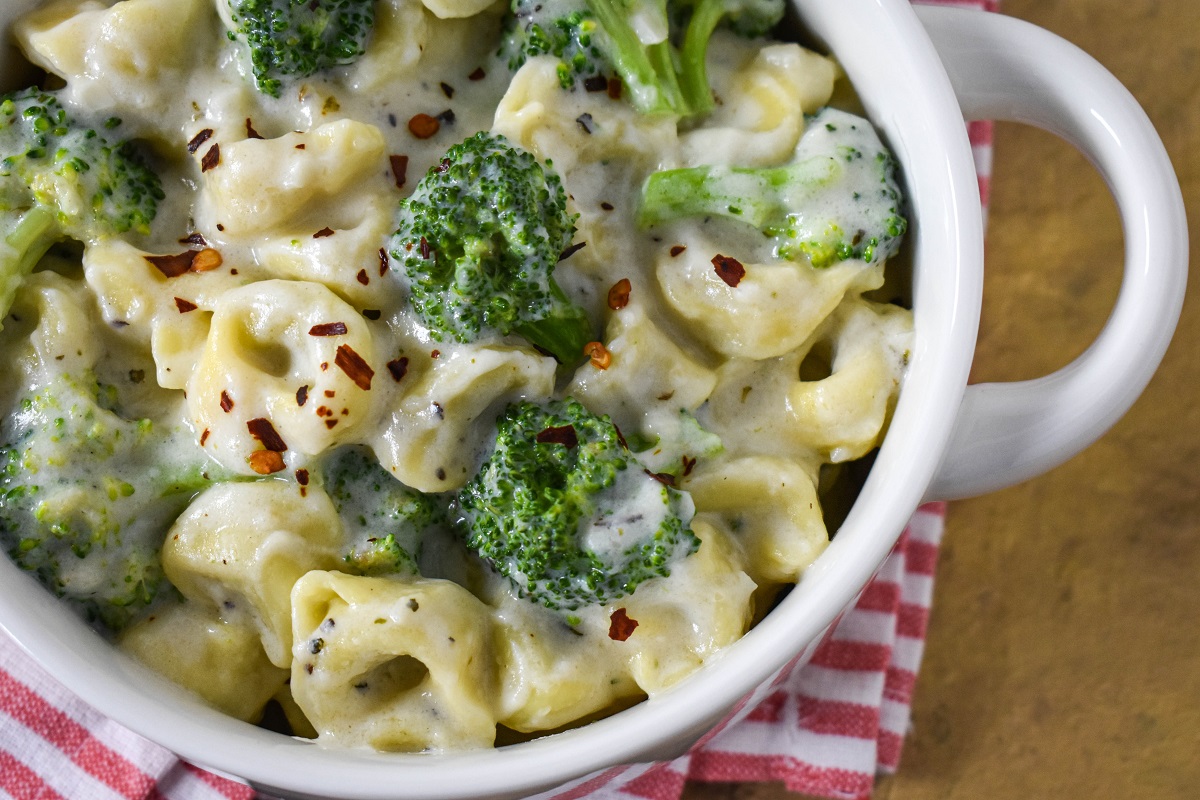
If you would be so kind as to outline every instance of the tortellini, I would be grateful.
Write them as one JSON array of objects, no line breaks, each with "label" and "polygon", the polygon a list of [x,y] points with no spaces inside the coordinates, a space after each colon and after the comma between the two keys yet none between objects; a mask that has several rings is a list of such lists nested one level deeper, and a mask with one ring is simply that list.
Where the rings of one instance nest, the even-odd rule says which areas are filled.
[{"label": "tortellini", "polygon": [[264,651],[272,664],[286,669],[291,663],[292,637],[292,589],[297,580],[310,571],[333,568],[340,562],[341,523],[329,498],[315,487],[304,491],[291,482],[268,480],[245,483],[220,483],[199,495],[168,532],[162,555],[165,574],[188,600],[215,608],[221,620],[253,626],[258,631]]},{"label": "tortellini", "polygon": [[340,210],[330,200],[349,187],[359,188],[374,175],[382,181],[387,172],[384,137],[377,127],[350,119],[323,124],[308,132],[289,133],[274,139],[249,139],[196,147],[196,160],[202,164],[216,146],[216,163],[202,171],[206,189],[203,213],[209,229],[219,226],[229,234],[262,232],[288,222],[312,221],[308,237],[321,233]]},{"label": "tortellini", "polygon": [[354,440],[355,433],[372,415],[377,370],[375,349],[368,321],[323,285],[306,282],[267,279],[223,294],[220,308],[213,313],[204,350],[188,383],[187,402],[192,422],[203,441],[202,445],[228,469],[247,474],[271,474],[284,468],[284,456],[274,459],[261,453],[282,454],[290,450],[307,455],[317,454],[342,442]]},{"label": "tortellini", "polygon": [[291,687],[293,696],[322,739],[343,746],[366,746],[381,750],[412,751],[490,746],[495,739],[495,673],[492,666],[490,618],[484,604],[453,582],[424,579],[397,581],[313,570],[294,585],[292,603],[295,635]]}]

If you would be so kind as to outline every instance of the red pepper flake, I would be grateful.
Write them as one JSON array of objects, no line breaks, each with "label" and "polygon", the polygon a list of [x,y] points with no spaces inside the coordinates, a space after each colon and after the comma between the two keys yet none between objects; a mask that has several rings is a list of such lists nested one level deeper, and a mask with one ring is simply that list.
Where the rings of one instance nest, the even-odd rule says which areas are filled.
[{"label": "red pepper flake", "polygon": [[608,79],[603,75],[597,75],[586,78],[583,83],[585,90],[589,92],[605,92],[608,88]]},{"label": "red pepper flake", "polygon": [[257,418],[247,421],[247,427],[251,435],[262,443],[266,450],[277,452],[283,452],[287,450],[287,446],[268,419],[264,418]]},{"label": "red pepper flake", "polygon": [[297,390],[296,399],[298,406],[302,407],[306,404],[308,397],[309,385],[304,385]]},{"label": "red pepper flake", "polygon": [[189,272],[196,256],[196,251],[189,250],[182,253],[171,255],[147,255],[143,257],[155,267],[167,278],[174,278]]},{"label": "red pepper flake", "polygon": [[578,439],[576,430],[571,424],[566,426],[552,427],[546,429],[540,432],[536,435],[536,442],[540,444],[557,444],[562,445],[569,449],[575,449],[578,445]]},{"label": "red pepper flake", "polygon": [[604,201],[600,205],[603,210],[610,211],[614,210],[614,206],[610,202]]},{"label": "red pepper flake", "polygon": [[218,166],[220,162],[220,158],[219,143],[214,143],[201,159],[201,172],[206,172]]},{"label": "red pepper flake", "polygon": [[722,281],[732,288],[736,288],[747,272],[744,267],[737,259],[719,254],[713,257],[712,262],[718,275]]},{"label": "red pepper flake", "polygon": [[379,273],[380,277],[385,276],[389,268],[389,257],[386,248],[381,247],[378,252],[379,260]]},{"label": "red pepper flake", "polygon": [[441,355],[440,350],[434,349],[436,350],[431,351],[430,355],[431,359],[437,360]]},{"label": "red pepper flake", "polygon": [[197,151],[214,133],[213,129],[207,128],[202,130],[188,143],[187,147],[189,154],[195,154]]},{"label": "red pepper flake", "polygon": [[255,129],[249,116],[245,120],[245,127],[248,140],[249,139],[263,139],[264,137],[259,134]]},{"label": "red pepper flake", "polygon": [[614,424],[614,428],[619,442],[623,449],[628,450],[630,449],[628,444],[619,427]]},{"label": "red pepper flake", "polygon": [[620,79],[616,77],[609,78],[607,89],[607,93],[610,98],[615,100],[619,100],[622,94],[623,85]]},{"label": "red pepper flake", "polygon": [[628,616],[626,609],[622,607],[617,609],[611,614],[610,619],[609,638],[615,641],[624,642],[630,637],[638,626],[638,622]]},{"label": "red pepper flake", "polygon": [[174,297],[173,299],[178,310],[181,314],[190,312],[196,310],[199,306],[185,299],[178,297]]},{"label": "red pepper flake", "polygon": [[203,247],[207,247],[207,242],[203,235],[198,232],[194,232],[183,238],[177,241],[181,244],[189,244]]},{"label": "red pepper flake", "polygon": [[644,469],[645,474],[662,484],[673,488],[677,482],[675,476],[669,473],[656,473],[652,472],[648,469]]},{"label": "red pepper flake", "polygon": [[605,370],[611,365],[611,354],[601,342],[594,341],[586,344],[583,349],[584,354],[589,357],[593,366],[598,369]]},{"label": "red pepper flake", "polygon": [[210,435],[210,430],[207,428],[205,428],[201,435],[199,442],[200,446],[204,447],[207,440]]},{"label": "red pepper flake", "polygon": [[579,242],[572,244],[564,250],[562,252],[559,256],[558,261],[560,262],[565,260],[586,246],[586,242]]},{"label": "red pepper flake", "polygon": [[206,272],[219,268],[223,263],[223,258],[220,252],[215,249],[209,248],[205,248],[195,254],[191,264],[191,270],[195,272]]},{"label": "red pepper flake", "polygon": [[478,67],[467,76],[470,81],[478,81],[483,79],[486,77],[486,73],[482,67]]},{"label": "red pepper flake", "polygon": [[308,486],[310,477],[308,470],[302,468],[296,470],[295,475],[298,483],[302,486]]},{"label": "red pepper flake", "polygon": [[415,137],[422,140],[430,138],[438,133],[441,124],[437,118],[423,113],[418,113],[411,118],[408,122],[408,128],[411,134]]},{"label": "red pepper flake", "polygon": [[219,232],[224,232],[225,228],[223,224],[219,223],[217,223],[216,227]]},{"label": "red pepper flake", "polygon": [[303,150],[302,151],[306,149],[306,145],[305,143],[301,143],[294,146],[294,149],[301,150]]},{"label": "red pepper flake", "polygon": [[387,367],[393,378],[396,382],[400,382],[406,375],[409,361],[407,357],[400,357],[400,358],[387,362]]},{"label": "red pepper flake", "polygon": [[365,286],[369,285],[369,277],[367,274],[365,269],[361,269],[356,275],[356,279],[360,284]]},{"label": "red pepper flake", "polygon": [[324,396],[328,398],[332,398],[336,396],[336,390],[324,390]]},{"label": "red pepper flake", "polygon": [[627,306],[630,300],[631,284],[627,278],[622,278],[610,288],[607,298],[609,308],[613,310],[619,310]]},{"label": "red pepper flake", "polygon": [[234,402],[226,390],[223,390],[220,399],[220,406],[225,413],[229,413],[234,406]]},{"label": "red pepper flake", "polygon": [[432,253],[431,248],[426,238],[422,235],[419,242],[421,256],[425,260],[429,260]]},{"label": "red pepper flake", "polygon": [[312,326],[308,332],[310,336],[323,337],[342,335],[346,334],[348,330],[344,322],[332,322],[319,324]]},{"label": "red pepper flake", "polygon": [[326,419],[325,423],[328,429],[331,429],[337,425],[339,420],[335,419]]},{"label": "red pepper flake", "polygon": [[333,416],[333,411],[326,406],[322,405],[316,409],[316,415],[323,417],[329,417]]},{"label": "red pepper flake", "polygon": [[686,455],[682,455],[682,460],[683,472],[682,474],[684,478],[691,474],[697,462],[697,458],[690,458]]},{"label": "red pepper flake", "polygon": [[447,83],[441,81],[440,87],[445,95],[448,99],[452,99],[455,93],[455,91],[453,87]]},{"label": "red pepper flake", "polygon": [[345,372],[358,387],[365,391],[371,389],[371,382],[375,371],[349,345],[340,345],[336,351],[335,364]]},{"label": "red pepper flake", "polygon": [[682,245],[673,245],[670,250],[670,255],[673,257],[677,257],[681,254],[687,250],[686,246]]},{"label": "red pepper flake", "polygon": [[390,155],[389,158],[391,168],[397,189],[402,188],[406,182],[406,175],[409,162],[409,157],[406,155]]},{"label": "red pepper flake", "polygon": [[313,239],[320,238],[325,238],[334,235],[335,231],[329,227],[325,227],[313,234]]},{"label": "red pepper flake", "polygon": [[248,459],[249,464],[252,470],[258,474],[263,475],[273,474],[281,471],[286,468],[282,455],[278,452],[267,450],[261,450],[251,453]]}]

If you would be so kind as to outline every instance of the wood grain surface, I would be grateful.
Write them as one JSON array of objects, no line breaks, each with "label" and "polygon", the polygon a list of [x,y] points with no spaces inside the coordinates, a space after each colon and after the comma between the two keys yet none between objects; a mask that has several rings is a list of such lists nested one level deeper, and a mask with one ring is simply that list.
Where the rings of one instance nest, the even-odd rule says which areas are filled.
[{"label": "wood grain surface", "polygon": [[[1192,280],[1176,336],[1158,374],[1129,414],[1089,450],[1045,476],[991,496],[951,503],[924,663],[916,690],[913,725],[898,775],[878,781],[876,800],[1170,799],[1200,797],[1200,312],[1197,307],[1200,282]],[[1008,124],[997,126],[983,319],[973,381],[1025,379],[1056,369],[1081,352],[1103,324],[1119,287],[1123,242],[1115,207],[1103,183],[1081,156],[1046,133]],[[1178,173],[1191,219],[1200,219],[1200,6],[1194,0],[1003,0],[1002,11],[1057,32],[1095,56],[1134,93],[1160,131]],[[686,800],[781,800],[801,797],[775,785],[689,785]],[[1192,261],[1197,260],[1197,235],[1192,235]]]}]

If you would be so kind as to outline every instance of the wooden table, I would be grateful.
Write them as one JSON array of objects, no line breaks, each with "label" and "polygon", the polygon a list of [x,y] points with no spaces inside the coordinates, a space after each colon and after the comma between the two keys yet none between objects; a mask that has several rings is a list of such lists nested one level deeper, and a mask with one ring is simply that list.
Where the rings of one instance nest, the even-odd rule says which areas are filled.
[{"label": "wooden table", "polygon": [[[1027,800],[1031,798],[1172,800],[1200,796],[1200,314],[1200,281],[1192,281],[1177,334],[1158,375],[1126,418],[1089,450],[1045,476],[990,496],[951,504],[925,658],[917,687],[912,732],[897,776],[879,781],[876,800]],[[997,127],[983,320],[973,380],[1026,379],[1056,369],[1082,351],[1100,328],[1114,300],[1120,276],[1122,237],[1114,206],[1103,183],[1077,153],[1047,134],[1009,124]],[[1160,131],[1179,175],[1191,218],[1200,218],[1200,2],[1194,0],[1003,0],[1002,11],[1058,32],[1099,59],[1134,93]],[[775,785],[691,785],[687,800],[776,800],[799,797]],[[1192,259],[1197,264],[1198,235],[1193,234]]]}]

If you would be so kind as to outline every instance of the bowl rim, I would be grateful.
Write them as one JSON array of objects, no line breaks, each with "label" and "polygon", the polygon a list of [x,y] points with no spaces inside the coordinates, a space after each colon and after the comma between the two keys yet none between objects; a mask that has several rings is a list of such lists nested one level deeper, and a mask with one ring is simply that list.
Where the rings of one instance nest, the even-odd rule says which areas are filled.
[{"label": "bowl rim", "polygon": [[[647,701],[587,726],[524,743],[490,750],[410,755],[327,749],[309,741],[286,737],[228,718],[108,645],[5,558],[0,561],[0,624],[48,673],[105,715],[200,766],[241,778],[266,791],[300,797],[372,800],[515,797],[553,788],[615,765],[668,758],[676,755],[799,657],[803,659],[844,608],[851,604],[890,552],[935,474],[966,384],[975,343],[982,293],[982,217],[971,149],[948,76],[908,0],[810,0],[793,3],[805,27],[838,58],[873,120],[901,163],[911,205],[916,333],[909,370],[886,438],[856,504],[828,548],[776,610],[688,679]],[[863,40],[880,43],[867,50]]]}]

